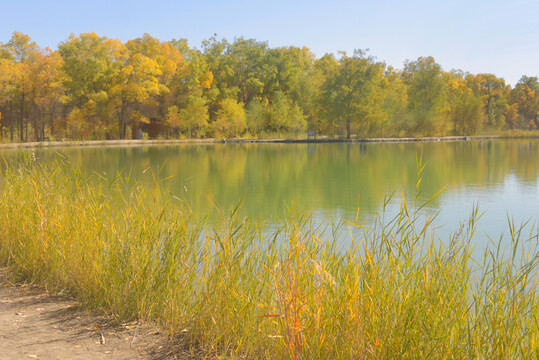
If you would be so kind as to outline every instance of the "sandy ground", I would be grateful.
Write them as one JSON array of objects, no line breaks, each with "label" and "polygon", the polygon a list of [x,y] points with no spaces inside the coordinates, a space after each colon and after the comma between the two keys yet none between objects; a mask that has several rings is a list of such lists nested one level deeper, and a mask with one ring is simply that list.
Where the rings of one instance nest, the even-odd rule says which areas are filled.
[{"label": "sandy ground", "polygon": [[[137,323],[114,325],[104,316],[91,315],[79,309],[75,302],[48,294],[37,288],[26,285],[16,285],[8,282],[6,269],[0,269],[0,360],[23,359],[40,359],[44,360],[69,359],[90,359],[94,360],[109,359],[175,359],[167,349],[168,345],[167,337],[157,329]],[[185,355],[178,358],[186,359]]]}]

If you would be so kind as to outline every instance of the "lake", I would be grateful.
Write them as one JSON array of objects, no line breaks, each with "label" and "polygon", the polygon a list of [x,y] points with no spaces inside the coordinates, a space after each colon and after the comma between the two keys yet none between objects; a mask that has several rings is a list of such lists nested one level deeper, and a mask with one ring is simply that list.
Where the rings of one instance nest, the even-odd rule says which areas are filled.
[{"label": "lake", "polygon": [[[539,221],[539,139],[514,140],[492,140],[459,142],[401,143],[240,144],[172,145],[110,147],[81,147],[31,150],[40,161],[47,161],[61,154],[88,173],[95,172],[110,177],[118,171],[129,174],[143,185],[153,181],[150,173],[158,174],[173,196],[189,201],[197,212],[212,219],[216,214],[216,206],[228,213],[242,200],[242,214],[271,221],[283,216],[291,205],[312,214],[316,222],[329,217],[337,221],[346,219],[354,222],[357,215],[368,222],[373,213],[380,210],[384,195],[395,194],[388,210],[394,213],[400,205],[403,193],[409,203],[417,196],[423,202],[444,187],[444,191],[427,206],[426,214],[439,213],[436,223],[437,235],[447,237],[459,228],[459,223],[467,219],[476,203],[485,213],[479,222],[475,243],[488,242],[488,236],[496,239],[503,233],[508,234],[507,214],[518,223],[528,220]],[[421,156],[425,167],[422,173],[422,181],[417,191],[417,162]],[[10,157],[17,152],[4,150],[0,154]]]}]

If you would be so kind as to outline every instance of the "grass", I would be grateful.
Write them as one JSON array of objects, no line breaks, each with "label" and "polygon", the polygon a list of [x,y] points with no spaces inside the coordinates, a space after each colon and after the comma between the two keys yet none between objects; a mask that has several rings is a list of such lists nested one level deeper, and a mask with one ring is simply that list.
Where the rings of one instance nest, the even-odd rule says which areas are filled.
[{"label": "grass", "polygon": [[0,188],[0,263],[8,266],[21,279],[38,283],[53,291],[68,293],[90,308],[102,309],[121,321],[136,319],[157,322],[167,330],[178,351],[200,350],[210,358],[251,359],[373,359],[420,358],[529,359],[539,357],[539,340],[537,264],[537,235],[523,236],[523,227],[510,223],[511,238],[493,242],[481,259],[472,259],[472,241],[475,222],[479,216],[477,209],[448,243],[436,238],[429,226],[419,221],[424,204],[402,200],[401,212],[388,220],[382,211],[373,224],[349,223],[351,245],[344,248],[333,234],[339,231],[328,224],[316,227],[310,218],[292,209],[278,231],[268,235],[263,224],[241,216],[238,208],[211,224],[196,215],[185,202],[170,195],[157,179],[153,187],[141,187],[126,177],[105,178],[97,176],[87,178],[64,161],[53,164],[42,164],[32,158],[6,163]]}]

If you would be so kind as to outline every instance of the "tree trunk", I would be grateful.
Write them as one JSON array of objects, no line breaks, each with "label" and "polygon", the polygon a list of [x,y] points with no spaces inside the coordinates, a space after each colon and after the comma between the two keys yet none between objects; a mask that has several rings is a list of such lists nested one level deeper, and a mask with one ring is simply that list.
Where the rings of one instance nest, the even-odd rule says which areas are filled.
[{"label": "tree trunk", "polygon": [[36,143],[39,140],[40,134],[39,135],[40,131],[38,125],[38,117],[37,110],[36,112],[34,108],[34,115],[33,113],[34,121],[34,130],[35,134],[34,135]]},{"label": "tree trunk", "polygon": [[347,119],[349,120],[346,120],[346,129],[347,139],[350,139],[351,137],[351,120]]},{"label": "tree trunk", "polygon": [[51,137],[54,136],[54,105],[53,105],[50,110],[50,133]]},{"label": "tree trunk", "polygon": [[67,124],[68,110],[68,105],[62,104],[62,119],[64,131],[64,136],[67,129]]},{"label": "tree trunk", "polygon": [[10,120],[9,118],[10,128],[10,141],[13,142],[14,138],[14,131],[13,106],[12,102],[10,100],[9,105],[9,114]]},{"label": "tree trunk", "polygon": [[127,102],[123,100],[122,99],[121,111],[120,109],[119,120],[119,133],[120,139],[124,139],[125,138],[126,128],[126,120],[125,120],[127,109]]},{"label": "tree trunk", "polygon": [[23,91],[21,98],[19,109],[19,140],[20,142],[24,142],[24,108],[25,94]]}]

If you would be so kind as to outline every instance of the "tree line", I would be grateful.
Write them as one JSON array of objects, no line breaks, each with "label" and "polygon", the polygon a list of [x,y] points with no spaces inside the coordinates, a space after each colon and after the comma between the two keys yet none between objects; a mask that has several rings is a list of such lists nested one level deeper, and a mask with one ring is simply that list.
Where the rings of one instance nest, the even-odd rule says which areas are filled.
[{"label": "tree line", "polygon": [[135,125],[156,121],[162,126],[161,137],[240,137],[303,136],[308,129],[323,135],[344,137],[466,135],[504,130],[529,130],[539,128],[539,79],[524,75],[514,87],[492,74],[471,74],[456,70],[446,71],[429,56],[405,62],[401,70],[388,66],[363,50],[357,50],[351,55],[344,52],[317,57],[306,47],[269,47],[267,42],[240,37],[230,41],[213,37],[202,42],[200,48],[189,46],[187,39],[163,41],[147,35],[125,42],[91,33],[72,35],[59,44],[56,51],[41,48],[26,34],[14,32],[10,40],[0,44],[0,136],[3,141],[36,141],[47,138],[60,139],[121,139],[133,137]]}]

